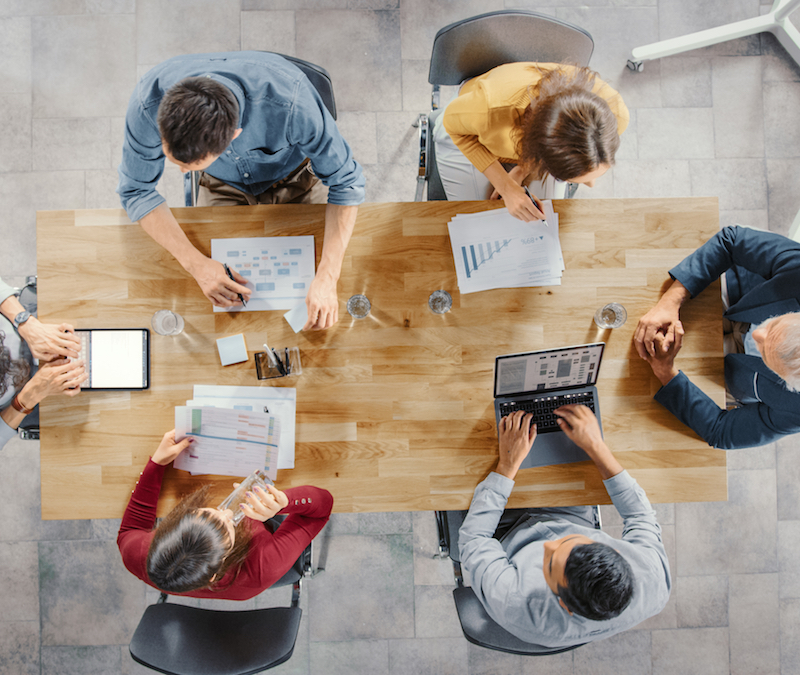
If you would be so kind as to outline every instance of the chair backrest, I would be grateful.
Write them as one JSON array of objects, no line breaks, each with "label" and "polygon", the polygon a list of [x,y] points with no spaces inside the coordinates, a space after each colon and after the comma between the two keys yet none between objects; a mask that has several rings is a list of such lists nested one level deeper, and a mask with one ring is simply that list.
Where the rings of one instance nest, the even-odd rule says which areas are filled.
[{"label": "chair backrest", "polygon": [[292,63],[296,66],[307,76],[309,80],[319,93],[326,107],[334,119],[337,119],[337,114],[332,82],[328,71],[321,67],[301,59],[283,54],[276,53]]},{"label": "chair backrest", "polygon": [[297,607],[279,607],[235,612],[203,609],[179,604],[158,603],[148,606],[135,631],[129,647],[132,658],[143,665],[171,675],[251,675],[276,666],[288,660],[292,655],[303,611]]},{"label": "chair backrest", "polygon": [[521,10],[505,10],[475,16],[449,25],[439,30],[434,39],[428,82],[435,85],[457,85],[465,80],[484,73],[499,65],[515,62],[567,63],[583,66],[588,65],[594,45],[591,35],[583,29],[563,21],[531,11]]}]

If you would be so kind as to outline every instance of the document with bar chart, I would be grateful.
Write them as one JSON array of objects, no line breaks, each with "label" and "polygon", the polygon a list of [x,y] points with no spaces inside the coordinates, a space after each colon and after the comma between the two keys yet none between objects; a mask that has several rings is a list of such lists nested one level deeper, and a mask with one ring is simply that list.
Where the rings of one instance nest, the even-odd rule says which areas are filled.
[{"label": "document with bar chart", "polygon": [[473,214],[459,214],[452,219],[448,226],[460,293],[469,293],[498,288],[559,285],[564,266],[558,233],[558,216],[552,211],[552,203],[544,202],[548,225],[542,222],[526,223],[511,216],[505,208]]},{"label": "document with bar chart", "polygon": [[227,309],[214,306],[214,312],[286,310],[291,309],[304,300],[315,273],[315,259],[314,236],[301,236],[216,239],[211,239],[211,258],[226,265],[247,279],[247,285],[253,292],[244,308],[240,305]]}]

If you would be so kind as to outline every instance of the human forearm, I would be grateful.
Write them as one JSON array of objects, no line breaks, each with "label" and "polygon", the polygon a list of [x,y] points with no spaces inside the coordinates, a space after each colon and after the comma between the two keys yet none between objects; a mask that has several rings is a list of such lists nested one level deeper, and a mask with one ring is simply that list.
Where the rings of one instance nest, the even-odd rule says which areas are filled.
[{"label": "human forearm", "polygon": [[326,277],[336,283],[340,276],[343,259],[354,229],[358,207],[333,204],[327,204],[325,215],[325,226],[323,246],[319,264],[317,274]]},{"label": "human forearm", "polygon": [[591,446],[589,449],[583,448],[587,453],[594,463],[602,479],[606,480],[620,473],[624,470],[604,441],[599,441]]},{"label": "human forearm", "polygon": [[25,309],[19,301],[17,295],[11,295],[4,300],[0,305],[0,311],[11,323],[17,315]]},{"label": "human forearm", "polygon": [[189,240],[183,231],[169,208],[166,204],[161,204],[141,219],[140,224],[146,233],[157,243],[168,251],[183,266],[186,271],[195,276],[194,270],[206,259]]}]

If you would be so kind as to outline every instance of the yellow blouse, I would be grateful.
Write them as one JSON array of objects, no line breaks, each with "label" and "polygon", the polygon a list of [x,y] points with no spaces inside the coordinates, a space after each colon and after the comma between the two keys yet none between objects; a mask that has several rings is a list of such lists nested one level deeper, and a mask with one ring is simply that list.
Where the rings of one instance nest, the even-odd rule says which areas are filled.
[{"label": "yellow blouse", "polygon": [[[531,102],[527,89],[538,82],[541,76],[537,69],[546,70],[557,68],[570,69],[574,67],[549,63],[541,64],[526,62],[503,64],[484,74],[467,81],[462,87],[458,97],[447,106],[443,118],[444,126],[456,145],[481,173],[496,160],[513,163],[517,163],[516,148],[511,132],[517,121]],[[592,90],[606,101],[618,121],[618,134],[622,134],[627,127],[630,116],[620,94],[597,77]]]}]

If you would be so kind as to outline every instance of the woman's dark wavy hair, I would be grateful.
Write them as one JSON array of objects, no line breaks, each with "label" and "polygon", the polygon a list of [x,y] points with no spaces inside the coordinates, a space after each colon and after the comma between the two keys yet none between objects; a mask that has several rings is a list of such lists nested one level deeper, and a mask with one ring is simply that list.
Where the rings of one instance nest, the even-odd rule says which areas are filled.
[{"label": "woman's dark wavy hair", "polygon": [[613,165],[620,141],[617,129],[617,121],[607,102],[592,91],[597,73],[585,67],[559,68],[541,72],[541,79],[529,88],[531,104],[521,116],[513,131],[520,165],[535,179],[541,180],[548,174],[561,181],[578,178],[597,169],[602,164]]},{"label": "woman's dark wavy hair", "polygon": [[227,530],[221,520],[201,511],[208,503],[209,484],[182,499],[157,527],[149,548],[146,563],[148,577],[155,586],[166,593],[183,593],[208,587],[213,588],[212,579],[219,582],[230,568],[238,566],[237,575],[248,553],[251,537],[250,525],[243,519],[236,528],[234,547],[229,550]]},{"label": "woman's dark wavy hair", "polygon": [[175,84],[166,92],[159,105],[157,120],[161,137],[166,144],[172,157],[181,162],[189,164],[202,160],[209,155],[220,155],[231,142],[238,126],[239,112],[238,101],[230,90],[219,82],[207,77],[189,77]]},{"label": "woman's dark wavy hair", "polygon": [[30,373],[30,365],[25,359],[12,359],[11,354],[8,348],[4,343],[6,334],[0,329],[0,397],[5,395],[9,387],[9,381],[15,390],[20,389],[27,380]]},{"label": "woman's dark wavy hair", "polygon": [[590,544],[577,545],[571,550],[564,569],[567,587],[558,586],[558,595],[571,612],[592,620],[601,621],[616,617],[628,606],[633,596],[634,586],[634,574],[629,564],[621,554],[608,545],[598,542]]}]

